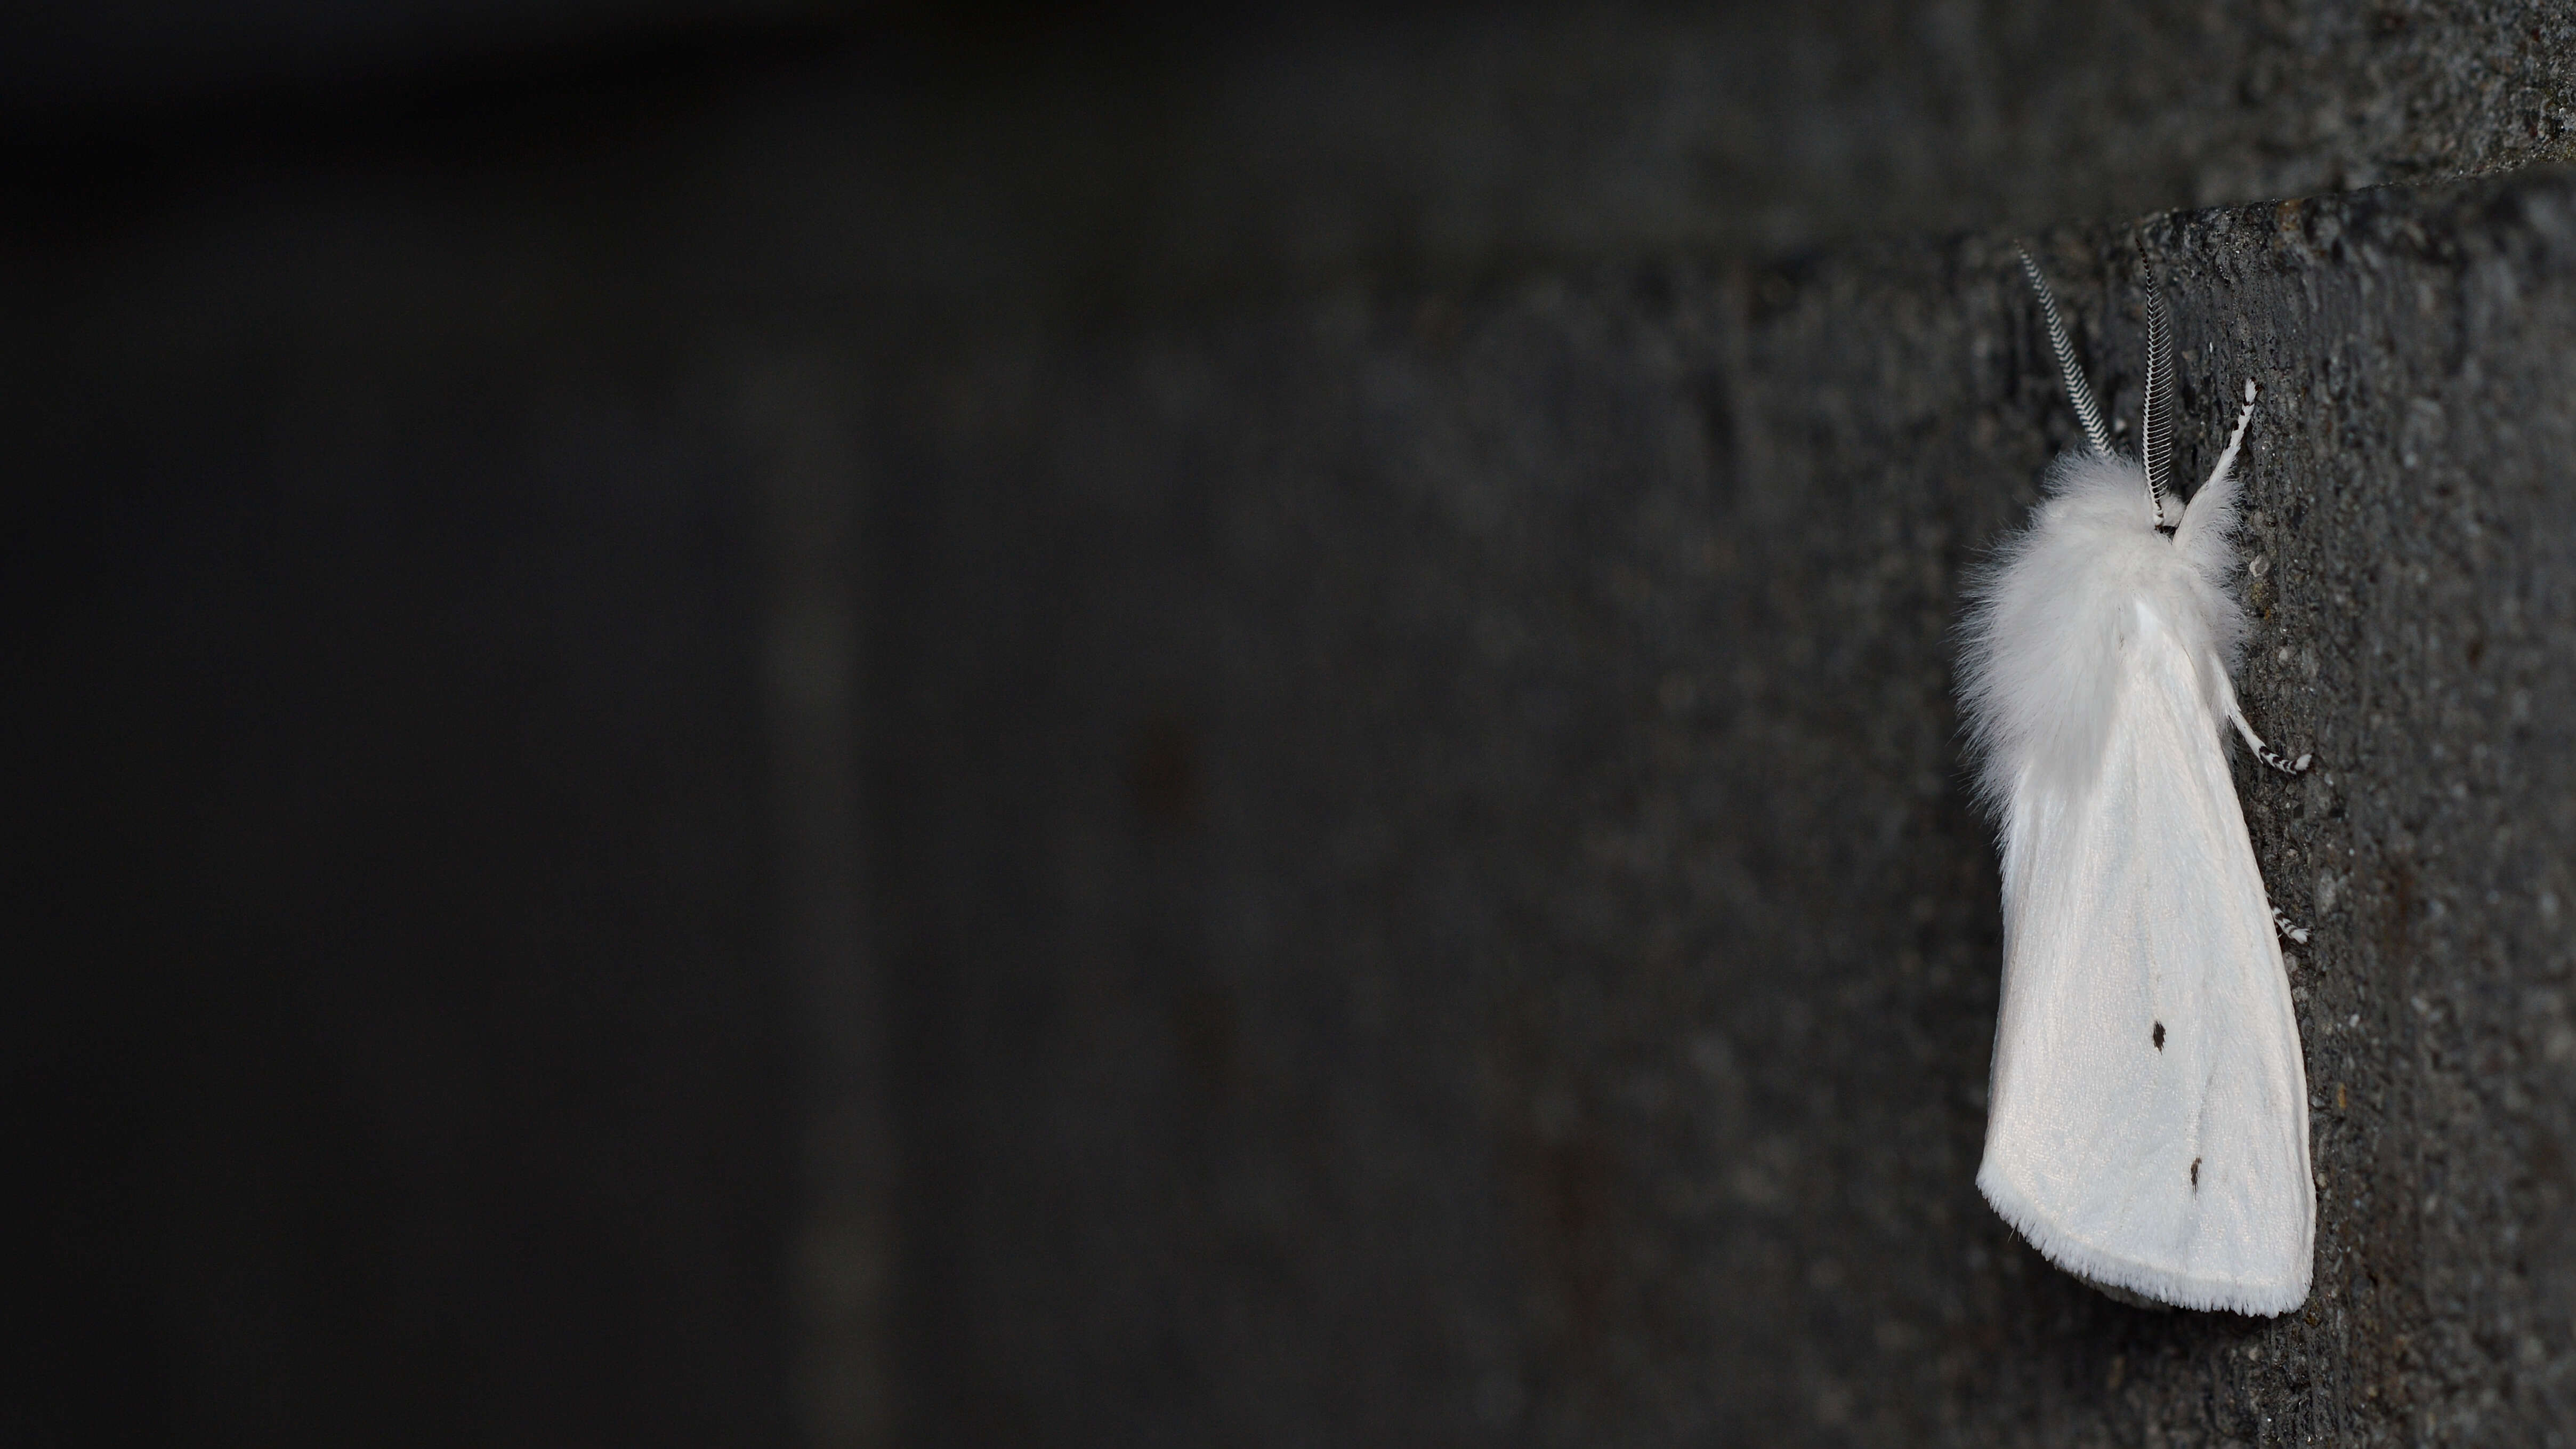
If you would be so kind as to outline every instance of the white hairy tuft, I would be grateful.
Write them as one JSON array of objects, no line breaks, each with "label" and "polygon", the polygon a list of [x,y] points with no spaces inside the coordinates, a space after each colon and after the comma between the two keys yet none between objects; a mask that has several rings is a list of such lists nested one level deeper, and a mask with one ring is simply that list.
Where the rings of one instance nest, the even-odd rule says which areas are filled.
[{"label": "white hairy tuft", "polygon": [[2120,699],[2121,653],[2141,601],[2178,632],[2191,658],[2201,662],[2199,687],[2214,728],[2229,718],[2227,679],[2248,630],[2245,615],[2232,593],[2235,486],[2228,458],[2189,503],[2173,535],[2158,532],[2142,467],[2132,459],[2085,451],[2060,457],[2048,472],[2044,500],[2027,528],[2005,540],[1969,584],[1959,691],[1972,748],[1979,761],[1977,798],[1999,818],[2010,794],[2022,782],[2050,793],[2078,791],[2091,780]]}]

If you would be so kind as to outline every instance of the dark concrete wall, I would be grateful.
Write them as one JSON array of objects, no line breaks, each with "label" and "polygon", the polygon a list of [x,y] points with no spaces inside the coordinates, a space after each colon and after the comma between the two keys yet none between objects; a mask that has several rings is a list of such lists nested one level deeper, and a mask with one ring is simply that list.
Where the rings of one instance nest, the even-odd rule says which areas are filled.
[{"label": "dark concrete wall", "polygon": [[1228,294],[1387,274],[1516,273],[1667,248],[1763,256],[1856,237],[2002,229],[2453,176],[2576,156],[2576,19],[2559,6],[2512,3],[2062,5],[2039,0],[1844,0],[1831,4],[1512,6],[1359,19],[1331,9],[1301,23],[1151,25],[1124,44],[1015,56],[1007,66],[963,68],[971,102],[924,131],[904,177],[929,215],[967,219],[970,241],[923,271],[975,304],[1021,310],[1077,286],[1133,313]]},{"label": "dark concrete wall", "polygon": [[[2544,8],[1855,7],[1463,16],[890,15],[553,51],[432,69],[349,39],[176,83],[88,31],[65,43],[108,78],[0,96],[0,419],[26,500],[4,543],[14,675],[11,876],[31,982],[0,1028],[23,1173],[8,1294],[41,1329],[0,1393],[9,1443],[2549,1443],[2575,1353],[2567,753],[2576,219],[2565,17]],[[2295,957],[2322,1188],[2317,1297],[2281,1322],[2124,1309],[2046,1268],[1973,1193],[1999,945],[1990,834],[1965,805],[1948,674],[1958,583],[2073,431],[2009,258],[2016,229],[2036,234],[2106,396],[2134,411],[2139,260],[2160,270],[2181,332],[2187,469],[2255,376],[2249,710],[2318,771],[2239,780],[2274,893],[2317,934]]]},{"label": "dark concrete wall", "polygon": [[[0,1439],[13,1444],[700,1443],[783,1438],[793,1420],[784,1365],[796,1331],[780,1262],[795,1212],[796,999],[777,968],[755,625],[762,604],[741,450],[695,419],[654,364],[477,311],[480,289],[410,252],[404,298],[330,277],[363,244],[273,225],[190,229],[101,283],[70,269],[17,272],[6,388],[14,516],[10,542],[12,1005],[3,1029],[11,1151],[9,1310],[25,1334],[0,1395]],[[358,340],[342,309],[373,307]]]}]

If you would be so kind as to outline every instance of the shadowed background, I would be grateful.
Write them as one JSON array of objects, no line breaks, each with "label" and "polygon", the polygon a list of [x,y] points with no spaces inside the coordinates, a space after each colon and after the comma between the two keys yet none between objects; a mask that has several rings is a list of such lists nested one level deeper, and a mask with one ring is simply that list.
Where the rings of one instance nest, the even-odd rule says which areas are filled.
[{"label": "shadowed background", "polygon": [[[13,1444],[2558,1443],[2576,1395],[2576,1038],[2567,959],[2576,257],[2569,25],[2537,6],[2149,6],[2093,18],[2030,5],[1171,11],[599,5],[84,9],[0,20],[0,406],[19,502],[0,546],[9,617],[13,1004],[0,1031],[14,1174],[1,1435]],[[2316,773],[2238,778],[2274,895],[2317,934],[2294,958],[2321,1184],[2317,1296],[2280,1321],[2128,1310],[2047,1269],[1974,1194],[1999,943],[1990,834],[1968,809],[1947,689],[1959,582],[2074,434],[2010,256],[2034,235],[2114,414],[2135,414],[2140,263],[2161,274],[2180,334],[2183,472],[2206,468],[2245,376],[2265,389],[2250,443],[2248,711]]]}]

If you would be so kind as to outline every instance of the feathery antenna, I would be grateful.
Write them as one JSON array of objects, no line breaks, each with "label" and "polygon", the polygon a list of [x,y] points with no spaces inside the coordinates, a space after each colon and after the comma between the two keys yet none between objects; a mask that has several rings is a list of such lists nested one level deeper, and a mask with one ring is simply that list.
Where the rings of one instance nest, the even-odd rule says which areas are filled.
[{"label": "feathery antenna", "polygon": [[2169,527],[2165,503],[2173,446],[2175,402],[2175,384],[2170,332],[2158,282],[2150,268],[2147,278],[2145,305],[2147,366],[2141,421],[2141,453],[2157,529]]},{"label": "feathery antenna", "polygon": [[2093,452],[2109,457],[2111,450],[2109,434],[2081,368],[2075,357],[2057,306],[2036,263],[2025,248],[2020,250],[2020,259],[2026,277],[2039,302],[2049,337],[2060,367],[2066,391]]}]

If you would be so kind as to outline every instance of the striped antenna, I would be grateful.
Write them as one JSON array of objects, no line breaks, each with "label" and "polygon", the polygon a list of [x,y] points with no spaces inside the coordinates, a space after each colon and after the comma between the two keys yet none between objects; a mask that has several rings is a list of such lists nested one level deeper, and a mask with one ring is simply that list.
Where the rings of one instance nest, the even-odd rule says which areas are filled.
[{"label": "striped antenna", "polygon": [[2145,302],[2147,367],[2141,421],[2141,453],[2157,529],[2169,527],[2165,503],[2173,448],[2175,387],[2170,331],[2156,278],[2149,272]]},{"label": "striped antenna", "polygon": [[2038,300],[2067,393],[2094,453],[2106,456],[2111,455],[2110,436],[2073,350],[2057,307],[2042,274],[2026,249],[2019,251],[2024,274]]}]

